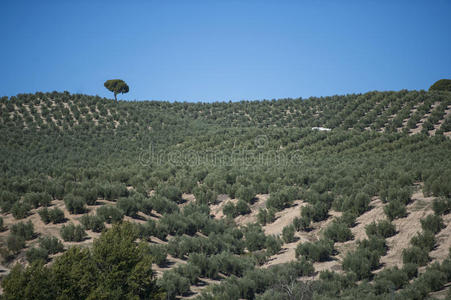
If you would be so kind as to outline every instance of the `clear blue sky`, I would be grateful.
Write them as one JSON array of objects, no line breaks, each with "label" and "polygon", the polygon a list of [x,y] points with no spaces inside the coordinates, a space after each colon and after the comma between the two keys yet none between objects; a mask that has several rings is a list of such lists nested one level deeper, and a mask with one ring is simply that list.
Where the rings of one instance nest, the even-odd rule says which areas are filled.
[{"label": "clear blue sky", "polygon": [[375,90],[426,89],[435,81],[442,78],[451,78],[451,1],[444,0],[430,1],[264,1],[212,1],[97,1],[93,0],[53,1],[1,0],[0,7],[2,12],[0,20],[0,95],[57,90],[113,97],[103,86],[105,79],[122,78],[130,85],[130,92],[120,99],[187,101],[214,101],[266,99],[289,97],[305,97],[364,92]]}]

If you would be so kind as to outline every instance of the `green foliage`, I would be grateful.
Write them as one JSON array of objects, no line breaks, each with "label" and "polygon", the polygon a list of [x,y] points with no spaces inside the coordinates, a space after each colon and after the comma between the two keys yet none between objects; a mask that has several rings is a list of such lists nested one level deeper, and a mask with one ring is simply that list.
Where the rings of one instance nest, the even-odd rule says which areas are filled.
[{"label": "green foliage", "polygon": [[406,205],[401,202],[397,200],[394,200],[384,207],[384,211],[387,216],[390,220],[393,220],[398,218],[402,218],[407,216]]},{"label": "green foliage", "polygon": [[272,193],[266,203],[267,208],[274,208],[278,210],[281,210],[291,205],[292,205],[293,201],[298,197],[298,192],[296,188],[290,187],[286,187],[281,190],[275,193]]},{"label": "green foliage", "polygon": [[151,245],[149,248],[149,252],[152,257],[154,262],[161,267],[162,266],[164,266],[167,262],[167,251],[166,246],[162,245]]},{"label": "green foliage", "polygon": [[275,221],[275,216],[276,210],[273,208],[268,209],[264,208],[260,208],[258,213],[257,215],[257,219],[260,224],[264,226],[265,225],[271,223]]},{"label": "green foliage", "polygon": [[82,197],[73,195],[74,194],[69,194],[64,197],[64,202],[67,209],[70,213],[75,214],[80,214],[85,212],[85,207],[86,203]]},{"label": "green foliage", "polygon": [[249,251],[255,251],[260,250],[264,247],[266,239],[265,235],[261,227],[257,224],[248,224],[244,231],[245,241],[246,246]]},{"label": "green foliage", "polygon": [[396,230],[395,225],[393,225],[390,221],[386,220],[382,220],[377,223],[373,222],[365,226],[366,233],[369,237],[372,236],[378,236],[383,238],[387,238],[392,236],[396,234]]},{"label": "green foliage", "polygon": [[61,237],[62,237],[64,241],[76,242],[80,242],[84,240],[87,236],[86,232],[85,231],[81,225],[75,225],[72,223],[67,224],[69,225],[63,225],[60,231]]},{"label": "green foliage", "polygon": [[296,257],[300,257],[302,256],[311,261],[316,262],[320,262],[329,260],[334,250],[333,241],[329,240],[323,240],[325,239],[314,242],[299,243],[295,251]]},{"label": "green foliage", "polygon": [[420,220],[422,228],[425,231],[429,231],[433,233],[434,234],[436,234],[446,227],[441,217],[437,215],[432,215],[432,214],[427,216],[427,217]]},{"label": "green foliage", "polygon": [[42,221],[46,224],[47,224],[51,222],[55,224],[64,222],[65,220],[64,212],[60,209],[56,207],[52,209],[49,209],[46,207],[39,209],[38,214],[39,214]]},{"label": "green foliage", "polygon": [[274,236],[267,236],[265,244],[265,247],[267,251],[268,255],[272,256],[273,255],[277,254],[281,249],[282,244],[283,244],[282,240],[278,237]]},{"label": "green foliage", "polygon": [[26,240],[30,240],[34,238],[35,238],[34,226],[30,219],[27,223],[21,222],[11,225],[11,234],[22,237]]},{"label": "green foliage", "polygon": [[311,222],[310,217],[304,217],[298,218],[300,217],[295,217],[293,220],[293,226],[295,227],[296,231],[303,231],[308,229],[310,225]]},{"label": "green foliage", "polygon": [[412,245],[428,251],[428,252],[432,250],[435,246],[436,241],[434,233],[429,231],[423,231],[422,233],[418,233],[416,236],[412,237],[411,241],[410,242]]},{"label": "green foliage", "polygon": [[25,202],[15,202],[11,209],[12,214],[15,219],[22,219],[28,216],[29,212],[31,208],[29,204]]},{"label": "green foliage", "polygon": [[451,211],[451,198],[438,198],[434,199],[432,204],[434,212],[438,215],[447,214]]},{"label": "green foliage", "polygon": [[123,211],[114,206],[110,205],[106,205],[99,207],[96,211],[97,216],[102,220],[108,224],[120,222],[123,218],[124,214]]},{"label": "green foliage", "polygon": [[119,79],[113,79],[105,81],[104,86],[110,91],[114,93],[115,100],[117,101],[117,94],[122,93],[120,94],[128,93],[129,91],[129,87],[123,80]]},{"label": "green foliage", "polygon": [[423,249],[416,246],[415,246],[408,248],[404,249],[402,253],[403,263],[406,264],[411,263],[423,266],[427,264],[429,260],[428,250],[427,249]]},{"label": "green foliage", "polygon": [[291,243],[295,241],[295,235],[294,237],[295,229],[293,225],[288,225],[284,227],[282,231],[282,238],[285,243]]},{"label": "green foliage", "polygon": [[86,230],[91,230],[94,232],[101,232],[105,229],[104,218],[96,215],[84,215],[80,218],[80,222]]},{"label": "green foliage", "polygon": [[168,299],[175,299],[177,295],[182,295],[186,294],[189,290],[190,286],[190,281],[176,272],[163,272],[163,277],[157,282],[166,292]]},{"label": "green foliage", "polygon": [[428,89],[431,91],[435,90],[436,91],[451,91],[451,80],[449,79],[441,79],[437,81]]},{"label": "green foliage", "polygon": [[64,247],[62,243],[58,238],[50,236],[46,236],[44,237],[39,239],[39,244],[41,248],[46,250],[49,254],[55,254],[64,251]]},{"label": "green foliage", "polygon": [[22,249],[25,247],[25,240],[22,236],[18,236],[13,234],[10,234],[7,239],[6,243],[7,247],[12,253],[16,254]]},{"label": "green foliage", "polygon": [[353,235],[351,231],[346,224],[339,222],[334,221],[336,222],[331,223],[324,231],[324,234],[325,238],[331,240],[335,242],[344,242],[352,239]]},{"label": "green foliage", "polygon": [[38,260],[42,260],[46,262],[48,259],[48,253],[46,249],[40,248],[33,248],[35,247],[31,248],[26,252],[26,257],[28,262],[32,263],[34,261]]},{"label": "green foliage", "polygon": [[37,193],[35,192],[31,192],[24,195],[24,202],[28,203],[29,204],[34,208],[38,208],[39,206],[43,206],[45,207],[49,205],[52,199],[50,195],[48,193],[42,192]]},{"label": "green foliage", "polygon": [[131,198],[119,198],[119,199],[117,202],[117,208],[118,208],[123,211],[125,215],[132,217],[134,217],[136,216],[138,211],[139,211],[138,206],[138,204],[136,200]]}]

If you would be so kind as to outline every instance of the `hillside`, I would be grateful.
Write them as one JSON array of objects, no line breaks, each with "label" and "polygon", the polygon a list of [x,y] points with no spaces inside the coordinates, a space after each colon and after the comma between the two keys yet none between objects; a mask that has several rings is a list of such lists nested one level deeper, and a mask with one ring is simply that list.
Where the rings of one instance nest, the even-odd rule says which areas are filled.
[{"label": "hillside", "polygon": [[[336,298],[415,299],[450,297],[451,265],[451,93],[436,91],[403,91],[396,92],[375,92],[318,98],[245,101],[230,103],[174,103],[154,101],[118,102],[98,97],[55,92],[18,95],[0,98],[0,164],[1,252],[3,259],[0,272],[3,282],[16,263],[26,266],[43,259],[48,269],[73,246],[90,247],[103,231],[124,220],[134,224],[138,239],[145,242],[158,283],[170,298],[231,299],[332,299]],[[316,126],[332,130],[314,130]],[[12,291],[3,285],[6,295]]]}]

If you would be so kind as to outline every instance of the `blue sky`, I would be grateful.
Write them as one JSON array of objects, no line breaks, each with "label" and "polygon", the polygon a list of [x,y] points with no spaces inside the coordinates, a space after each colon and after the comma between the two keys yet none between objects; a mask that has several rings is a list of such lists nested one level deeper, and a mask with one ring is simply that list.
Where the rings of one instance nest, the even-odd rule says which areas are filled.
[{"label": "blue sky", "polygon": [[345,1],[246,1],[97,1],[93,0],[63,1],[41,1],[2,0],[0,4],[2,15],[0,19],[0,95],[57,90],[113,97],[103,86],[105,79],[122,78],[130,85],[130,93],[118,97],[122,99],[185,101],[227,101],[318,96],[365,92],[374,90],[427,89],[433,82],[442,78],[451,78],[451,1]]}]

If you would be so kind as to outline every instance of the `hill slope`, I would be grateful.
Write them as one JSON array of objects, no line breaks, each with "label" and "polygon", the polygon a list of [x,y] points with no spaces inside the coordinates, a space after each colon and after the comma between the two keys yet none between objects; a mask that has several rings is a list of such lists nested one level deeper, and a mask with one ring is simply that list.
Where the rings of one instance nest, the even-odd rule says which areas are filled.
[{"label": "hill slope", "polygon": [[[101,230],[122,219],[135,223],[140,237],[148,244],[160,285],[166,289],[169,297],[200,297],[207,300],[212,295],[229,299],[289,297],[289,293],[314,293],[316,298],[355,297],[386,297],[395,291],[401,297],[444,296],[451,277],[449,266],[451,191],[451,92],[399,91],[304,99],[287,99],[255,102],[217,103],[115,102],[97,97],[65,93],[27,94],[1,98],[0,132],[3,138],[0,144],[1,187],[0,202],[4,230],[0,234],[5,275],[16,262],[24,264],[43,257],[51,266],[56,257],[65,254],[31,250],[43,248],[41,237],[54,236],[63,241],[64,249],[75,245],[90,246]],[[70,224],[81,225],[87,236],[81,238],[62,232]],[[311,127],[326,127],[331,131],[313,131]],[[32,224],[32,235],[26,234],[28,221]],[[59,219],[56,208],[63,212]]]}]

